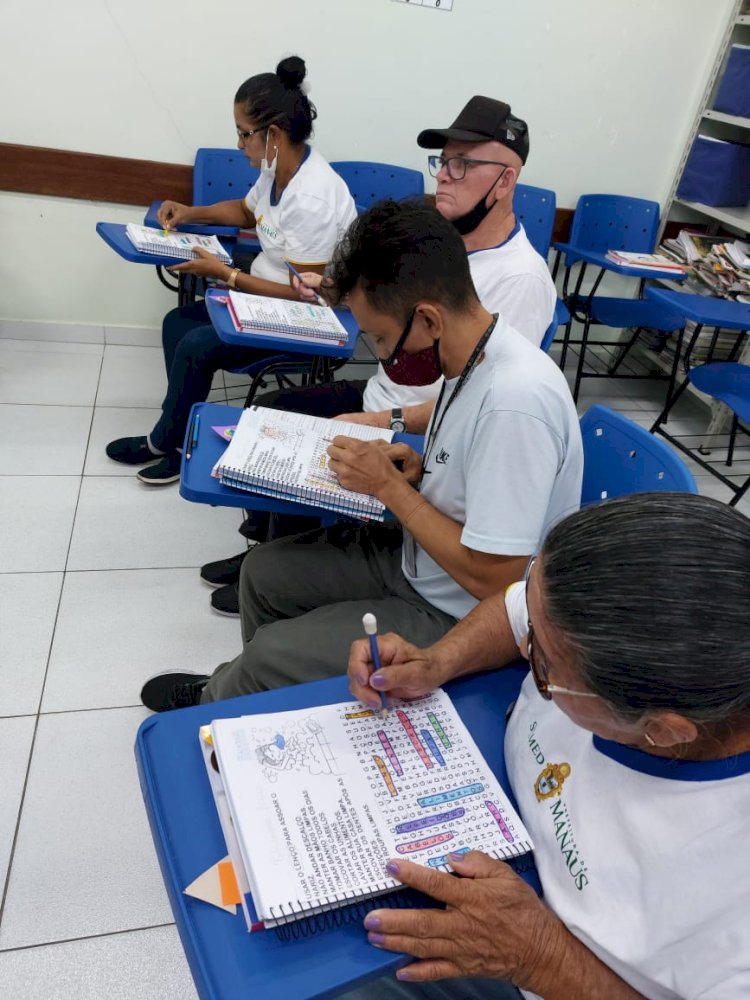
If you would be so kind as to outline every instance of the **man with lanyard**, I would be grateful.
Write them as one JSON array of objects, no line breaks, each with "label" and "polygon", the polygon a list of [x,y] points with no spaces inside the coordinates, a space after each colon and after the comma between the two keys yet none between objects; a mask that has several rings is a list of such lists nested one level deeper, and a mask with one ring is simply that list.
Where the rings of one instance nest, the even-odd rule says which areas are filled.
[{"label": "man with lanyard", "polygon": [[244,648],[235,659],[218,667],[213,675],[163,674],[147,682],[141,694],[146,707],[159,711],[343,673],[350,643],[361,634],[363,614],[373,612],[382,631],[397,631],[421,646],[435,641],[482,599],[518,579],[548,527],[579,505],[583,459],[578,419],[566,381],[556,365],[503,320],[481,306],[472,283],[464,245],[454,227],[426,202],[381,202],[356,220],[335,252],[324,290],[333,302],[345,300],[381,358],[389,358],[400,341],[406,353],[431,351],[446,378],[421,457],[404,444],[384,445],[338,436],[329,448],[330,464],[345,487],[377,496],[401,523],[361,524],[341,523],[252,548],[240,573],[240,602]]},{"label": "man with lanyard", "polygon": [[[512,208],[516,182],[529,153],[528,124],[512,114],[509,104],[488,97],[473,96],[448,128],[423,130],[416,141],[424,149],[443,149],[441,154],[428,157],[429,170],[437,180],[436,208],[460,232],[466,249],[472,280],[481,304],[491,312],[495,312],[538,347],[552,319],[557,295],[546,263],[530,243]],[[424,433],[443,380],[431,350],[408,354],[399,344],[367,382],[344,381],[271,393],[257,400],[258,404],[341,419],[413,433]],[[210,595],[213,608],[221,614],[239,615],[237,584],[243,554],[207,564],[200,572],[203,580],[220,588]],[[258,542],[314,527],[313,519],[284,519],[253,511],[241,529],[246,536]],[[320,276],[309,273],[304,278],[315,285]]]}]

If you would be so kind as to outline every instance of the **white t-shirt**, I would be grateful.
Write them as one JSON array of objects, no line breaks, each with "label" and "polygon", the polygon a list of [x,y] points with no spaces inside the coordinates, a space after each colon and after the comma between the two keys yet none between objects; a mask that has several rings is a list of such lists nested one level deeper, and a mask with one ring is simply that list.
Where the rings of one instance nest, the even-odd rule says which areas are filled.
[{"label": "white t-shirt", "polygon": [[[661,758],[596,737],[573,723],[554,703],[540,698],[530,675],[524,682],[505,734],[505,760],[522,819],[536,844],[534,854],[546,902],[575,936],[636,990],[652,1000],[746,1000],[750,995],[750,861],[746,850],[750,812],[750,751],[726,761],[688,762]],[[516,638],[528,631],[524,584],[515,584],[506,594],[506,605]]]},{"label": "white t-shirt", "polygon": [[[580,503],[583,457],[578,417],[566,380],[555,363],[500,318],[479,362],[442,422],[430,448],[420,493],[437,509],[462,525],[461,544],[480,552],[511,556],[535,553],[546,530],[564,516],[578,509]],[[414,542],[409,532],[405,529],[402,567],[407,580],[426,601],[457,618],[464,616],[478,603]],[[430,428],[448,402],[458,378],[447,380],[440,408],[436,407],[425,440],[425,449],[430,438]]]},{"label": "white t-shirt", "polygon": [[[471,275],[480,302],[489,312],[496,313],[538,347],[552,320],[556,302],[556,292],[547,264],[530,243],[521,223],[517,223],[508,238],[496,247],[469,252],[468,258]],[[415,405],[437,398],[443,379],[426,386],[404,386],[394,383],[379,363],[376,374],[370,378],[365,389],[363,407],[365,411],[370,412]]]},{"label": "white t-shirt", "polygon": [[356,216],[356,207],[346,184],[321,155],[307,146],[303,161],[275,204],[271,202],[275,190],[274,177],[262,174],[247,194],[245,202],[256,218],[256,232],[263,251],[252,262],[251,275],[262,279],[288,284],[289,274],[285,261],[306,265],[323,265],[329,262],[334,248]]}]

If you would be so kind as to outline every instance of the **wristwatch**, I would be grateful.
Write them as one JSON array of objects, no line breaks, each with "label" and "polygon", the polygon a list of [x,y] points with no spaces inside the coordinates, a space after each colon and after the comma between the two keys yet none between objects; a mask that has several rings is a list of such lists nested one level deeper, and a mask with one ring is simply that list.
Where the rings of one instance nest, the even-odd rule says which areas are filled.
[{"label": "wristwatch", "polygon": [[389,426],[391,430],[397,433],[403,433],[406,429],[406,423],[403,414],[402,409],[398,407],[394,407],[391,411],[391,416]]}]

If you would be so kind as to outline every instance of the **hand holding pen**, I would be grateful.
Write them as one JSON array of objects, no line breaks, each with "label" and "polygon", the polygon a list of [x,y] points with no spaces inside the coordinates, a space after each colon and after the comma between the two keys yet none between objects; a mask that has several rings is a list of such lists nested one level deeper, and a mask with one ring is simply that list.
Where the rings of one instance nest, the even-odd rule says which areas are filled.
[{"label": "hand holding pen", "polygon": [[317,279],[317,288],[320,284],[321,276],[313,272],[308,272],[306,279],[289,261],[285,261],[286,265],[295,280],[293,286],[303,299],[305,301],[312,302],[323,307],[328,305],[312,285],[312,281]]},{"label": "hand holding pen", "polygon": [[[422,649],[393,633],[377,634],[377,624],[374,615],[369,614],[362,617],[367,638],[355,640],[352,644],[347,668],[350,690],[353,697],[377,712],[382,711],[384,698],[410,700],[424,696],[439,687],[453,676],[454,669],[446,669],[438,652],[440,644]],[[372,619],[371,623],[366,624],[364,619]],[[368,630],[368,624],[373,630],[371,634]]]}]

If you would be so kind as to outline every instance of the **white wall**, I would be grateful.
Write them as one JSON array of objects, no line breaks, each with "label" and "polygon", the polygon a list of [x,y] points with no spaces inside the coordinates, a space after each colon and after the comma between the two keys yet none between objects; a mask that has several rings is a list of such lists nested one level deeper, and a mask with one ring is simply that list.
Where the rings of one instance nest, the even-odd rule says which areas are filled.
[{"label": "white wall", "polygon": [[[320,110],[315,136],[316,147],[329,159],[372,159],[425,168],[425,154],[414,142],[420,128],[446,126],[474,92],[507,100],[530,124],[531,154],[523,180],[556,189],[559,205],[572,207],[582,191],[603,190],[664,199],[733,3],[728,0],[455,0],[451,13],[382,0],[179,0],[179,4],[155,0],[3,0],[3,58],[0,62],[0,135],[3,141],[190,164],[198,145],[233,145],[232,96],[248,75],[273,69],[281,56],[296,52],[308,61],[310,96]],[[153,326],[172,301],[150,269],[123,263],[94,235],[96,220],[139,220],[138,209],[0,193],[0,317]]]}]

